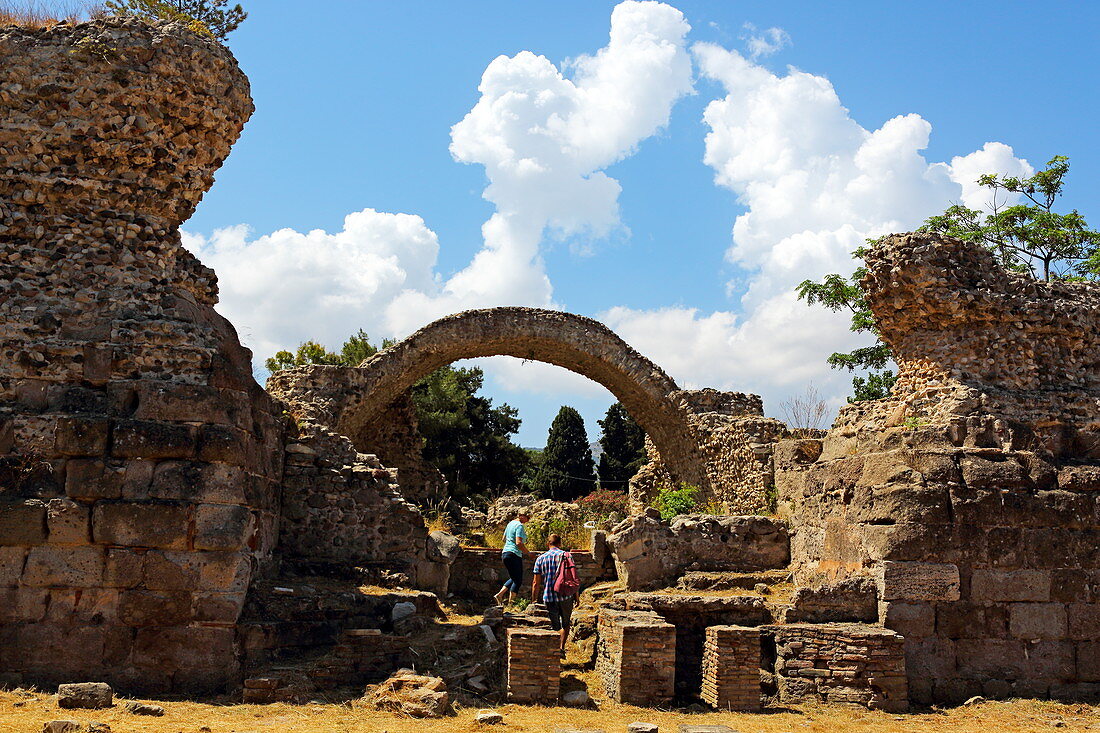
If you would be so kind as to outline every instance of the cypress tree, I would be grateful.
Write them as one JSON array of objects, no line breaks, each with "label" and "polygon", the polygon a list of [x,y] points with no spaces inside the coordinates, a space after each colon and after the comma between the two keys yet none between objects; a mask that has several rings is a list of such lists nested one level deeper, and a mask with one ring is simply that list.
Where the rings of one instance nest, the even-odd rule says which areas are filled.
[{"label": "cypress tree", "polygon": [[536,493],[544,497],[562,501],[571,501],[592,491],[596,479],[592,457],[583,420],[576,410],[567,406],[563,406],[551,425],[543,458],[534,482]]},{"label": "cypress tree", "polygon": [[645,434],[620,403],[616,402],[610,406],[604,419],[597,422],[603,431],[599,442],[603,449],[599,464],[598,473],[601,488],[615,490],[625,490],[628,482],[645,462],[644,440]]}]

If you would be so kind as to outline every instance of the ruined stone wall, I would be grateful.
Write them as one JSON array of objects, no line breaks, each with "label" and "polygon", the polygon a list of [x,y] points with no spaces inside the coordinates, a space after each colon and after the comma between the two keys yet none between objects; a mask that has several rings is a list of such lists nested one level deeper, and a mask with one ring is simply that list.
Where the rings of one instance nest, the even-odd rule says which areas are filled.
[{"label": "ruined stone wall", "polygon": [[45,685],[93,676],[127,691],[214,690],[235,679],[235,627],[252,573],[269,558],[277,535],[277,485],[282,463],[280,412],[252,379],[250,359],[230,324],[212,310],[218,295],[214,275],[180,246],[178,225],[191,214],[252,111],[248,82],[225,47],[173,25],[111,20],[34,30],[0,26],[0,369],[0,666],[5,680]]},{"label": "ruined stone wall", "polygon": [[599,611],[596,672],[602,679],[607,695],[617,702],[646,706],[660,706],[670,704],[675,694],[676,628],[651,611],[630,611],[604,608]]},{"label": "ruined stone wall", "polygon": [[423,455],[423,439],[419,431],[415,410],[410,393],[406,392],[375,418],[365,423],[357,433],[349,436],[358,451],[375,455],[386,466],[397,470],[402,495],[409,501],[424,506],[429,503],[437,503],[447,495],[447,482],[440,471],[426,461]]},{"label": "ruined stone wall", "polygon": [[[788,433],[783,422],[763,416],[762,401],[758,395],[702,389],[677,391],[672,397],[687,417],[690,442],[706,473],[706,480],[698,485],[700,504],[717,504],[730,514],[762,512],[770,509],[773,502],[772,444]],[[677,486],[677,480],[667,471],[667,466],[656,447],[647,437],[646,446],[649,461],[630,482],[631,503],[637,511],[649,504],[660,488]]]},{"label": "ruined stone wall", "polygon": [[1100,629],[1100,458],[1094,438],[1100,421],[1096,375],[1098,287],[1085,284],[1046,284],[1000,270],[982,248],[929,235],[899,235],[879,243],[868,254],[867,296],[885,339],[897,352],[901,378],[891,398],[846,407],[824,440],[783,441],[775,449],[775,473],[780,512],[792,525],[792,564],[803,585],[827,579],[863,576],[876,582],[880,623],[905,635],[909,696],[919,702],[959,702],[971,697],[1100,697],[1095,641]]}]

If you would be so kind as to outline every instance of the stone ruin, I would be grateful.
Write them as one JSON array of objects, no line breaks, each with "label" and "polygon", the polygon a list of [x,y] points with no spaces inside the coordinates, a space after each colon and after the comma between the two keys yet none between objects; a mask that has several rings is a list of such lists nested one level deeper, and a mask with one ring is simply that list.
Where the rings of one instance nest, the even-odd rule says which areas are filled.
[{"label": "stone ruin", "polygon": [[[416,661],[464,691],[550,702],[559,690],[556,655],[542,615],[486,613],[479,626],[449,624],[438,599],[482,599],[500,579],[495,550],[464,548],[446,533],[429,533],[414,502],[446,490],[423,458],[407,391],[417,379],[458,358],[504,354],[558,364],[606,385],[646,430],[651,461],[630,487],[636,509],[662,484],[688,482],[743,516],[630,517],[578,555],[587,608],[572,637],[613,698],[652,704],[698,699],[718,708],[758,709],[764,699],[788,703],[811,697],[900,711],[914,703],[957,702],[972,696],[1100,697],[1100,357],[1096,340],[1100,286],[1041,282],[1002,271],[981,248],[932,235],[891,235],[870,250],[865,287],[883,337],[897,356],[901,376],[891,398],[847,406],[823,438],[794,440],[753,395],[681,389],[664,372],[595,320],[525,307],[473,311],[444,318],[357,367],[303,367],[278,374],[261,390],[232,326],[215,313],[216,278],[180,246],[178,226],[191,214],[252,111],[247,81],[227,49],[175,25],[102,20],[39,30],[0,27],[0,347],[0,683],[48,685],[96,678],[128,693],[241,691],[246,701],[301,700],[332,688],[379,680]],[[778,516],[755,516],[771,497],[778,501]]]}]

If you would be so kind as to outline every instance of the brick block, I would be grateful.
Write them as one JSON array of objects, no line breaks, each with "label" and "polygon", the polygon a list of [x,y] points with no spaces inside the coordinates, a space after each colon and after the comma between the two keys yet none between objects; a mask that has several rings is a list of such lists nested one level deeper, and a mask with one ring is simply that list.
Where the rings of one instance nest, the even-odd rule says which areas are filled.
[{"label": "brick block", "polygon": [[47,507],[47,520],[48,540],[49,544],[72,545],[86,545],[90,543],[90,511],[88,507],[77,503],[67,498],[56,498],[49,501]]},{"label": "brick block", "polygon": [[183,505],[134,502],[100,502],[94,506],[92,521],[94,541],[102,544],[170,549],[186,549],[189,518],[189,507]]},{"label": "brick block", "polygon": [[1039,570],[1015,570],[1011,571],[984,569],[975,569],[972,574],[970,596],[972,601],[980,603],[1009,602],[1043,602],[1050,601],[1051,572]]},{"label": "brick block", "polygon": [[759,711],[761,707],[760,663],[761,659],[761,645],[760,632],[757,628],[733,626],[713,626],[706,629],[705,634],[701,694],[702,699],[711,706],[718,709],[744,711]]},{"label": "brick block", "polygon": [[897,600],[922,601],[954,601],[960,599],[960,579],[958,567],[953,564],[883,561],[877,571],[876,579],[879,584],[881,598],[886,601]]},{"label": "brick block", "polygon": [[508,630],[506,648],[507,663],[506,676],[507,696],[510,701],[520,703],[552,703],[557,702],[560,686],[559,632],[541,629],[512,628]]},{"label": "brick block", "polygon": [[0,501],[0,546],[37,545],[45,543],[47,535],[46,524],[46,505],[43,501],[33,499],[29,500],[12,500]]},{"label": "brick block", "polygon": [[254,516],[247,507],[228,505],[204,504],[197,507],[194,547],[201,550],[236,550],[245,545],[253,533],[255,526]]},{"label": "brick block", "polygon": [[96,587],[101,585],[104,573],[105,553],[103,548],[91,547],[42,546],[31,548],[23,571],[22,584],[33,587]]},{"label": "brick block", "polygon": [[1064,639],[1067,631],[1067,615],[1065,605],[1060,603],[1014,603],[1009,605],[1009,630],[1013,637],[1030,640],[1037,639]]}]

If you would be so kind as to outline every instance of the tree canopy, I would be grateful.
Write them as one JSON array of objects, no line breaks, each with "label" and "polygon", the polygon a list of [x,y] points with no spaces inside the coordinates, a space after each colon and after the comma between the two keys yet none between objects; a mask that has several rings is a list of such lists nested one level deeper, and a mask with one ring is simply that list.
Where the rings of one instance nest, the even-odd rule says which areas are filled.
[{"label": "tree canopy", "polygon": [[616,402],[609,407],[604,419],[597,421],[603,431],[599,441],[603,451],[600,457],[597,471],[601,488],[621,490],[626,488],[627,483],[647,460],[644,448],[645,433],[630,416],[620,403]]},{"label": "tree canopy", "polygon": [[[1052,209],[1062,193],[1070,162],[1065,156],[1054,156],[1044,169],[1027,178],[984,174],[976,182],[992,190],[994,198],[988,214],[957,204],[950,205],[944,213],[927,219],[919,230],[939,233],[988,246],[1005,269],[1041,276],[1044,280],[1063,279],[1097,279],[1100,275],[1100,233],[1090,230],[1084,218],[1075,209],[1067,214],[1058,214]],[[851,332],[875,334],[875,344],[846,353],[834,353],[826,359],[831,367],[867,371],[866,376],[853,375],[853,393],[848,402],[882,398],[889,394],[896,380],[894,373],[885,367],[894,359],[889,347],[882,342],[860,284],[867,270],[861,266],[849,277],[830,273],[820,282],[805,280],[796,288],[797,296],[809,305],[820,304],[832,311],[851,311]],[[1005,201],[1009,195],[1023,197],[1024,203],[1006,206]],[[853,255],[861,260],[866,249],[860,248]]]},{"label": "tree canopy", "polygon": [[248,15],[239,3],[227,8],[228,0],[106,0],[104,6],[109,12],[124,15],[132,15],[152,20],[173,20],[185,23],[193,30],[223,41],[230,32],[237,29]]},{"label": "tree canopy", "polygon": [[595,467],[582,417],[573,407],[563,406],[553,421],[549,430],[546,447],[542,455],[542,461],[535,478],[535,490],[538,495],[561,501],[572,501],[592,491],[596,483]]},{"label": "tree canopy", "polygon": [[[490,399],[476,395],[483,385],[484,377],[482,369],[445,366],[418,381],[411,390],[420,433],[424,440],[423,453],[425,459],[439,470],[448,481],[450,497],[459,498],[485,497],[498,491],[518,489],[530,471],[531,455],[510,441],[521,425],[517,409],[505,404],[495,407]],[[280,351],[264,362],[270,372],[303,365],[318,364],[357,366],[379,350],[370,343],[368,334],[361,329],[344,342],[339,351],[330,351],[318,342],[310,340],[300,344],[296,351]],[[393,341],[383,340],[382,349],[392,345]]]}]

